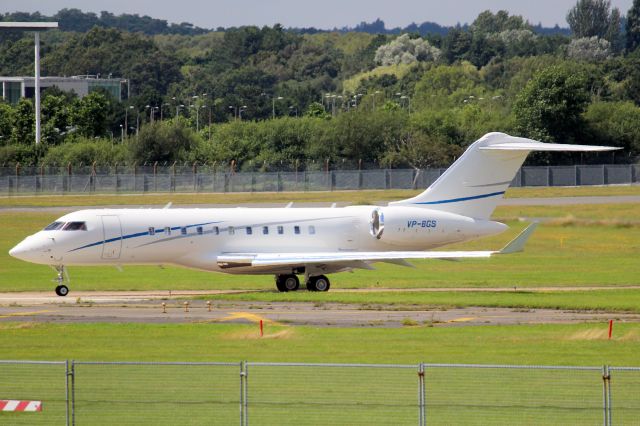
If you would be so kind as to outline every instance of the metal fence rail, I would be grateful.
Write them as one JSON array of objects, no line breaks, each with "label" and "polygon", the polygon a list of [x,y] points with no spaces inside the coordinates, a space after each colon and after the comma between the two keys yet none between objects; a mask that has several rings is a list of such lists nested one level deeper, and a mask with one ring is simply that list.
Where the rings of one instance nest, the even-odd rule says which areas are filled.
[{"label": "metal fence rail", "polygon": [[593,367],[427,364],[404,365],[280,363],[239,362],[231,363],[208,363],[76,362],[0,361],[0,399],[42,401],[42,412],[10,413],[0,411],[0,424],[25,425],[145,424],[160,425],[189,424],[292,425],[321,424],[344,425],[403,425],[450,424],[481,425],[580,424],[627,425],[638,424],[640,417],[640,367]]},{"label": "metal fence rail", "polygon": [[[427,169],[421,170],[403,169],[352,170],[307,171],[293,172],[245,172],[233,173],[210,169],[162,167],[112,168],[98,169],[94,167],[62,171],[58,169],[30,168],[5,168],[0,168],[0,193],[10,195],[31,194],[183,192],[189,193],[202,192],[220,193],[229,192],[331,191],[336,190],[391,189],[411,189],[426,188],[442,174],[445,169]],[[586,165],[578,166],[522,167],[512,181],[511,187],[540,186],[565,186],[627,184],[638,183],[640,165]]]}]

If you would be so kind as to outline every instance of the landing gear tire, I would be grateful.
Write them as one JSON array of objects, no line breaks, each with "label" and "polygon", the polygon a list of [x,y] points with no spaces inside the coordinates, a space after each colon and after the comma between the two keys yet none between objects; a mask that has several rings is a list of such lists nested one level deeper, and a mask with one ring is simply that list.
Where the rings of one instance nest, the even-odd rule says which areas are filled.
[{"label": "landing gear tire", "polygon": [[55,289],[55,293],[59,296],[63,297],[68,295],[69,291],[68,287],[65,285],[58,285]]},{"label": "landing gear tire", "polygon": [[299,278],[295,275],[280,275],[276,277],[276,286],[279,292],[284,292],[297,291],[300,286]]},{"label": "landing gear tire", "polygon": [[324,292],[329,291],[330,287],[330,282],[327,277],[323,275],[318,276],[310,277],[307,283],[307,288],[309,291]]},{"label": "landing gear tire", "polygon": [[55,281],[59,284],[55,288],[56,295],[63,297],[68,295],[69,289],[64,283],[69,281],[64,265],[60,265],[53,268],[57,271],[57,277]]}]

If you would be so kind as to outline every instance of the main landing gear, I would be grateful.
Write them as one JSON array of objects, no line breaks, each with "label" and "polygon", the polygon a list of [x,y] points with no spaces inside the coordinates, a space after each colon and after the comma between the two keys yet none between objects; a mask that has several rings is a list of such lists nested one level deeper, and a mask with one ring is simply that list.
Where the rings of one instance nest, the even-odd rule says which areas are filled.
[{"label": "main landing gear", "polygon": [[57,273],[57,277],[55,281],[59,284],[55,287],[55,293],[59,296],[64,297],[69,293],[69,289],[64,283],[66,280],[68,283],[68,276],[63,265],[55,267]]},{"label": "main landing gear", "polygon": [[[285,275],[276,275],[276,288],[281,292],[298,291],[300,284],[298,277],[292,274]],[[322,274],[318,276],[309,276],[306,284],[307,290],[312,291],[325,292],[330,289],[330,282],[328,278]]]}]

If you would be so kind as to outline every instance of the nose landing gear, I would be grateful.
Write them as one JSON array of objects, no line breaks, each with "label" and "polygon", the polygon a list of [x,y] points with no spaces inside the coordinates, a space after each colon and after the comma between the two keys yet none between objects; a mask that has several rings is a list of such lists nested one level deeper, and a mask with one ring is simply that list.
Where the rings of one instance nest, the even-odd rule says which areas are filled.
[{"label": "nose landing gear", "polygon": [[55,288],[56,295],[63,297],[69,293],[69,288],[64,283],[69,282],[69,278],[66,270],[63,265],[61,265],[54,268],[57,272],[57,277],[55,281],[59,284]]}]

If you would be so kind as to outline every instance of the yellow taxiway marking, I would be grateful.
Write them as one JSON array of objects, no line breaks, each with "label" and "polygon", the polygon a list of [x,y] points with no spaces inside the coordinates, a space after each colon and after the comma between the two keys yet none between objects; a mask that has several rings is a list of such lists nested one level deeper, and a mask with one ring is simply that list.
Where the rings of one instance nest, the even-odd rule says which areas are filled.
[{"label": "yellow taxiway marking", "polygon": [[278,324],[278,323],[269,319],[259,316],[260,315],[244,312],[233,312],[227,316],[218,320],[219,321],[230,321],[238,319],[244,319],[252,322],[259,323],[261,320],[265,323]]},{"label": "yellow taxiway marking", "polygon": [[0,314],[0,318],[8,318],[22,316],[33,316],[45,313],[52,312],[48,310],[41,310],[43,311],[27,312],[18,312],[9,314],[1,315]]},{"label": "yellow taxiway marking", "polygon": [[457,318],[447,321],[448,323],[457,322],[467,322],[472,321],[476,319],[475,317],[460,317],[462,318]]}]

